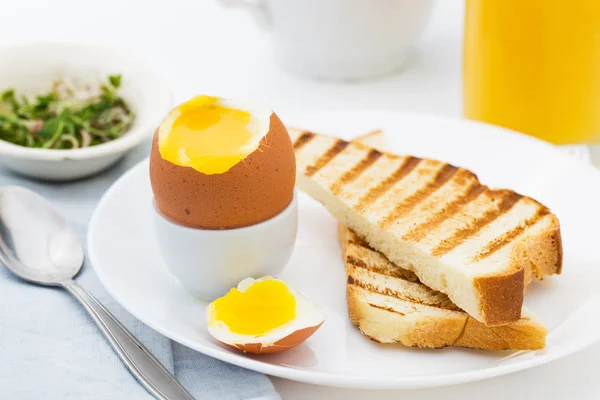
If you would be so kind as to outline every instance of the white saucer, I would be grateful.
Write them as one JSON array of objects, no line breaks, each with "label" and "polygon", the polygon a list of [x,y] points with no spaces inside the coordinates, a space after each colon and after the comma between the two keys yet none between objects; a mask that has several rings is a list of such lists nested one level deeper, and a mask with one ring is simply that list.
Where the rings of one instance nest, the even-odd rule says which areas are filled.
[{"label": "white saucer", "polygon": [[409,114],[349,111],[279,114],[287,124],[350,138],[377,128],[384,129],[397,152],[442,159],[475,171],[483,182],[492,186],[508,187],[533,197],[549,206],[559,216],[564,242],[565,259],[563,275],[533,284],[528,290],[525,304],[548,325],[550,332],[546,349],[534,352],[502,352],[492,353],[456,348],[425,350],[377,344],[362,336],[348,320],[345,299],[345,274],[336,237],[336,223],[320,205],[304,195],[299,196],[299,233],[294,255],[281,277],[311,298],[321,302],[328,316],[324,325],[304,344],[284,353],[268,356],[250,356],[227,348],[210,338],[205,325],[205,304],[187,294],[171,276],[159,255],[151,223],[151,190],[148,177],[148,161],[144,161],[128,172],[106,192],[94,214],[89,228],[88,249],[91,261],[100,279],[115,299],[140,320],[165,335],[187,346],[230,363],[284,378],[325,385],[361,388],[410,388],[440,386],[483,379],[533,367],[581,350],[600,339],[600,267],[597,232],[600,227],[600,175],[596,169],[564,154],[551,145],[498,128],[472,122]]}]

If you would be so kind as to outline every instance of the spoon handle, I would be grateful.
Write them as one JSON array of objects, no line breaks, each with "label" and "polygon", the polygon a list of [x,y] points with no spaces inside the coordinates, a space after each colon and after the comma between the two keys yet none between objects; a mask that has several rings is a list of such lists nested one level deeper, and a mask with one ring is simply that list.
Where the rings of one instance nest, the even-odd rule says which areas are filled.
[{"label": "spoon handle", "polygon": [[72,280],[61,282],[61,285],[77,299],[88,312],[117,354],[137,380],[142,384],[149,393],[159,400],[195,400],[177,380],[149,351],[141,342],[137,339],[96,299],[86,290]]}]

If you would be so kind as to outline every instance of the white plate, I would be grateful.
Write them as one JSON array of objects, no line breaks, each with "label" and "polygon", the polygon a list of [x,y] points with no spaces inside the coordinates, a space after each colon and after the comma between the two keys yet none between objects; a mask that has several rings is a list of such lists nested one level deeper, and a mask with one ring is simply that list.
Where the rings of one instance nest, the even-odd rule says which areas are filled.
[{"label": "white plate", "polygon": [[475,171],[484,183],[512,188],[546,203],[560,218],[564,240],[565,262],[562,276],[535,283],[528,290],[525,303],[549,326],[550,333],[546,350],[531,352],[486,352],[456,348],[425,350],[377,344],[362,336],[348,320],[345,299],[345,274],[336,237],[336,223],[318,202],[301,195],[299,233],[295,254],[281,277],[307,295],[321,302],[328,316],[322,328],[304,344],[280,355],[262,356],[245,355],[221,345],[210,337],[205,326],[205,303],[189,296],[169,274],[158,253],[150,219],[152,195],[148,177],[148,162],[144,161],[132,169],[110,188],[100,202],[91,222],[88,239],[89,255],[96,272],[108,291],[128,310],[146,324],[172,339],[201,352],[233,364],[280,377],[317,384],[361,388],[413,388],[446,385],[477,380],[518,371],[548,362],[585,348],[600,338],[599,253],[597,231],[600,226],[600,175],[596,169],[567,157],[548,144],[498,128],[472,122],[406,114],[352,111],[348,112],[311,112],[282,115],[284,121],[291,125],[330,133],[349,138],[376,128],[383,128],[391,140],[395,151],[442,159]]}]

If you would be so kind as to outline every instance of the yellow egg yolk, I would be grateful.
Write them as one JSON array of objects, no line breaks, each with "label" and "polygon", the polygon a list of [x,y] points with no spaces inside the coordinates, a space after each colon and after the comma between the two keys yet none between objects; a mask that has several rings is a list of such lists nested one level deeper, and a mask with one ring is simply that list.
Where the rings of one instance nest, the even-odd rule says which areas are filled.
[{"label": "yellow egg yolk", "polygon": [[223,106],[220,98],[209,96],[198,96],[174,109],[171,125],[166,133],[159,135],[159,150],[162,158],[176,165],[192,168],[204,174],[220,174],[226,172],[258,148],[260,140],[256,138],[257,133],[253,131],[253,116],[248,112]]},{"label": "yellow egg yolk", "polygon": [[214,301],[212,319],[223,322],[232,333],[248,335],[260,335],[265,334],[287,323],[296,317],[296,300],[294,296],[282,281],[272,279],[268,280],[256,281],[244,293],[235,288],[230,290],[226,295]]}]

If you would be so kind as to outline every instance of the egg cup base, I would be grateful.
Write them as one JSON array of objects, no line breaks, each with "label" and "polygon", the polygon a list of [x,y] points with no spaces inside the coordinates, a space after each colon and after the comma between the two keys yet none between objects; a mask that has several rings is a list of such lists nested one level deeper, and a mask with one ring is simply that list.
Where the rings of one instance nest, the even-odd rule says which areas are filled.
[{"label": "egg cup base", "polygon": [[292,201],[282,212],[263,222],[246,227],[221,230],[214,230],[191,228],[175,223],[163,215],[154,205],[152,218],[159,251],[169,271],[183,286],[188,293],[203,300],[210,301],[222,296],[244,279],[250,277],[257,278],[268,275],[273,276],[279,275],[287,264],[292,254],[296,237],[298,216],[297,193],[295,190]]}]

